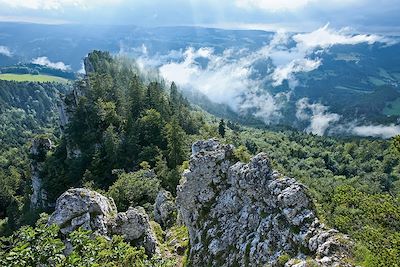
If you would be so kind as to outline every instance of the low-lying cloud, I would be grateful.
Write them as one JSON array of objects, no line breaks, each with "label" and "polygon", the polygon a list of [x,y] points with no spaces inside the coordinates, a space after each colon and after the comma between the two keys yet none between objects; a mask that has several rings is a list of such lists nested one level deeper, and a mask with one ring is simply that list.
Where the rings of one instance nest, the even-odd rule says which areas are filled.
[{"label": "low-lying cloud", "polygon": [[[276,67],[271,76],[273,86],[280,86],[286,79],[292,89],[298,85],[296,74],[302,72],[309,72],[314,70],[323,64],[320,55],[325,52],[331,47],[335,45],[354,45],[364,43],[368,44],[381,43],[387,45],[391,45],[396,42],[389,38],[383,36],[372,34],[353,34],[349,33],[349,29],[346,28],[336,31],[330,28],[328,23],[326,25],[312,32],[297,34],[290,36],[284,33],[277,33],[276,37],[271,43],[269,47],[270,58]],[[290,41],[294,41],[296,45],[290,46]]]},{"label": "low-lying cloud", "polygon": [[331,124],[336,122],[340,120],[340,115],[333,113],[328,112],[328,107],[323,105],[319,103],[309,103],[309,98],[301,98],[296,104],[296,116],[299,120],[304,121],[309,121],[310,123],[308,127],[306,128],[306,132],[312,133],[320,136],[324,135],[326,131]]},{"label": "low-lying cloud", "polygon": [[290,88],[294,88],[299,84],[295,76],[298,73],[305,72],[309,72],[316,69],[321,65],[321,59],[313,60],[305,58],[300,59],[294,59],[289,63],[285,65],[277,67],[272,74],[271,77],[273,81],[272,84],[274,86],[278,86],[282,84],[284,80],[288,80],[289,86]]},{"label": "low-lying cloud", "polygon": [[46,57],[39,57],[33,60],[32,59],[32,63],[44,66],[51,68],[57,69],[61,70],[66,71],[71,69],[71,67],[62,62],[52,62]]},{"label": "low-lying cloud", "polygon": [[9,48],[5,46],[0,46],[0,55],[3,55],[8,57],[12,57],[13,55]]},{"label": "low-lying cloud", "polygon": [[352,133],[359,136],[372,137],[379,137],[387,139],[400,134],[400,125],[391,124],[386,126],[384,125],[371,125],[357,126],[352,129]]},{"label": "low-lying cloud", "polygon": [[[243,56],[237,56],[244,51],[225,50],[221,55],[215,54],[213,48],[199,48],[201,49],[188,48],[183,54],[183,60],[179,62],[170,62],[162,65],[159,69],[161,75],[169,81],[174,81],[183,88],[195,89],[206,95],[214,102],[227,104],[233,108],[236,112],[250,112],[254,115],[261,118],[267,123],[279,116],[278,112],[279,106],[274,97],[261,87],[262,80],[250,78],[253,72],[252,65],[258,57],[253,54],[247,54]],[[202,66],[201,62],[205,62],[206,66]]]},{"label": "low-lying cloud", "polygon": [[[174,50],[164,54],[151,55],[151,51],[144,45],[137,48],[121,47],[120,53],[132,53],[138,56],[138,64],[143,67],[148,66],[159,69],[160,74],[169,81],[175,81],[182,89],[194,89],[201,92],[217,103],[229,104],[236,112],[248,112],[262,119],[267,123],[275,122],[281,118],[281,109],[290,99],[292,91],[299,85],[298,74],[312,71],[318,68],[323,64],[322,55],[335,45],[353,45],[363,43],[369,44],[380,43],[387,45],[393,44],[393,41],[383,36],[359,34],[350,34],[347,29],[336,31],[330,28],[328,24],[310,33],[292,34],[280,31],[273,35],[268,44],[254,51],[237,48],[229,48],[217,54],[213,48],[207,47],[195,48],[191,47],[181,50]],[[328,113],[328,108],[321,104],[311,104],[305,99],[298,102],[298,109],[309,110],[310,116],[305,119],[311,121],[307,131],[316,134],[323,135],[329,126],[340,119],[339,114]],[[272,94],[274,88],[283,84],[286,81],[290,89],[283,92]],[[263,69],[260,70],[260,61]]]},{"label": "low-lying cloud", "polygon": [[372,44],[377,43],[394,44],[394,40],[383,36],[372,34],[351,34],[349,28],[343,28],[337,31],[329,28],[329,23],[324,26],[314,31],[309,33],[297,34],[293,36],[293,40],[296,41],[297,45],[300,50],[313,50],[317,48],[327,49],[335,45],[354,45],[363,43]]}]

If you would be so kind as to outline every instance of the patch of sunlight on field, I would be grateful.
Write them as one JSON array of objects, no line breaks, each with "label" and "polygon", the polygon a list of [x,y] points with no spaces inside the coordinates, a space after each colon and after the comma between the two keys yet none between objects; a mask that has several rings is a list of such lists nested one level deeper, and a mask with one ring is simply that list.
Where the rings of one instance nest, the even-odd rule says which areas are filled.
[{"label": "patch of sunlight on field", "polygon": [[69,80],[59,77],[47,75],[42,75],[22,74],[11,74],[5,73],[7,74],[0,74],[0,80],[14,81],[21,82],[52,82],[67,83]]},{"label": "patch of sunlight on field", "polygon": [[368,78],[370,82],[376,86],[382,86],[386,84],[384,81],[375,77],[369,76],[369,78]]},{"label": "patch of sunlight on field", "polygon": [[383,111],[383,114],[388,115],[400,115],[400,98],[397,98],[397,99],[393,101],[386,104],[386,106]]}]

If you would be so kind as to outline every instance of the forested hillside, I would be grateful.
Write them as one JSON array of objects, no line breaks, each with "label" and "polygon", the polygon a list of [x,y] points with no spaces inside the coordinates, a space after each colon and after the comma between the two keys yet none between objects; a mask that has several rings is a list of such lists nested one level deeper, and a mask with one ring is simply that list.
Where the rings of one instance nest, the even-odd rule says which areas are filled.
[{"label": "forested hillside", "polygon": [[[25,214],[29,208],[26,204],[30,190],[30,162],[28,157],[29,145],[30,141],[34,136],[41,135],[47,135],[53,138],[60,135],[57,103],[60,99],[59,94],[65,93],[68,89],[65,85],[54,83],[44,83],[12,82],[0,80],[0,219],[7,217],[9,226],[13,227],[29,220],[20,214],[23,208]],[[20,218],[22,222],[17,222]]]},{"label": "forested hillside", "polygon": [[[69,123],[64,126],[62,136],[54,135],[49,137],[58,145],[46,155],[45,165],[41,174],[49,202],[53,203],[63,192],[72,187],[87,187],[113,197],[118,208],[124,211],[130,206],[142,205],[151,215],[157,193],[162,187],[175,194],[183,169],[187,168],[190,146],[194,140],[216,137],[224,143],[230,143],[236,146],[234,157],[246,161],[259,152],[266,152],[272,161],[273,167],[284,174],[295,178],[308,186],[320,217],[328,225],[350,235],[356,242],[354,250],[354,262],[363,266],[397,266],[400,253],[400,153],[393,140],[345,139],[322,137],[291,131],[275,131],[243,127],[230,121],[226,122],[202,111],[183,97],[174,83],[168,84],[153,74],[142,73],[134,62],[121,58],[115,58],[106,52],[94,51],[85,61],[87,77],[75,83],[74,90],[65,97],[65,108]],[[0,90],[5,102],[2,120],[3,141],[9,148],[2,153],[0,184],[5,188],[2,202],[2,218],[8,217],[8,227],[18,228],[11,218],[15,212],[27,214],[21,207],[20,196],[29,191],[26,145],[31,134],[25,132],[29,129],[37,133],[53,132],[49,130],[38,130],[54,125],[55,112],[53,108],[56,91],[51,85],[32,84],[38,90],[37,97],[23,95],[30,89],[29,84],[3,83],[10,86],[10,90]],[[58,238],[57,229],[41,227],[25,228],[1,243],[0,256],[10,257],[12,251],[26,251],[29,247],[36,251],[41,243],[36,240],[46,239],[50,248],[55,241],[57,250],[48,252],[48,259],[41,259],[40,263],[49,263],[50,256],[59,257],[63,247]],[[129,246],[118,239],[110,243],[97,239],[105,254],[96,251],[93,257],[96,264],[107,258],[111,264],[126,264],[118,259],[129,258],[139,266],[150,264],[144,261],[144,254],[131,248],[126,253],[120,249]],[[79,231],[73,234],[73,240],[94,248],[93,241],[87,239],[87,233]],[[14,171],[15,155],[23,158],[16,168],[25,164],[25,179],[20,178],[20,171]],[[78,246],[75,254],[77,262],[87,261],[83,246]],[[23,87],[17,102],[13,87]],[[67,266],[71,258],[63,258],[58,261]],[[103,255],[118,254],[114,261]],[[34,237],[23,243],[29,234]],[[30,259],[32,264],[40,262]],[[12,261],[4,261],[6,265]]]},{"label": "forested hillside", "polygon": [[134,171],[143,168],[158,168],[162,186],[174,192],[180,178],[179,167],[188,156],[188,140],[187,135],[197,134],[204,123],[201,115],[192,111],[189,104],[178,92],[177,88],[173,83],[168,89],[162,80],[145,81],[134,64],[113,58],[107,53],[95,52],[89,55],[88,61],[93,71],[89,73],[88,78],[77,89],[81,95],[76,102],[72,99],[66,109],[73,110],[72,116],[58,147],[48,159],[43,175],[46,189],[49,193],[50,201],[54,201],[59,195],[71,186],[76,186],[90,185],[97,189],[107,190],[125,172]]}]

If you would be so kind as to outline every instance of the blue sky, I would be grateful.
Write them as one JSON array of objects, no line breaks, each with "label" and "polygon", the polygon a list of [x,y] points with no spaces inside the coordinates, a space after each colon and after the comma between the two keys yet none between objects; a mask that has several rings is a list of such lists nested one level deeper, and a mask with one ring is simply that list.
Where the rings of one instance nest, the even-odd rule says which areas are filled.
[{"label": "blue sky", "polygon": [[117,24],[128,24],[144,26],[184,25],[213,26],[227,28],[254,28],[270,30],[282,29],[297,31],[306,31],[321,26],[328,22],[334,27],[350,27],[356,31],[369,32],[400,32],[400,0],[262,0],[149,0],[145,1],[133,0],[0,0],[0,21],[26,21],[44,23],[54,23]]}]

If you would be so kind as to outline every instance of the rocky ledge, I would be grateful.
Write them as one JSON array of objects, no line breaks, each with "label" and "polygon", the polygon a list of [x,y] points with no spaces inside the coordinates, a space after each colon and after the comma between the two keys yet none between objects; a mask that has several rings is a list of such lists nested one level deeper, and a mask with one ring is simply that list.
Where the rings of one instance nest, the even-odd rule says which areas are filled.
[{"label": "rocky ledge", "polygon": [[294,179],[282,175],[272,170],[269,157],[263,153],[257,155],[247,164],[238,162],[233,153],[234,149],[232,145],[223,145],[214,140],[196,142],[192,147],[192,155],[190,160],[189,169],[185,171],[177,193],[177,205],[181,218],[189,230],[191,248],[190,252],[189,261],[192,266],[297,266],[351,266],[348,261],[351,242],[347,237],[332,229],[327,229],[318,219],[306,187]]}]

